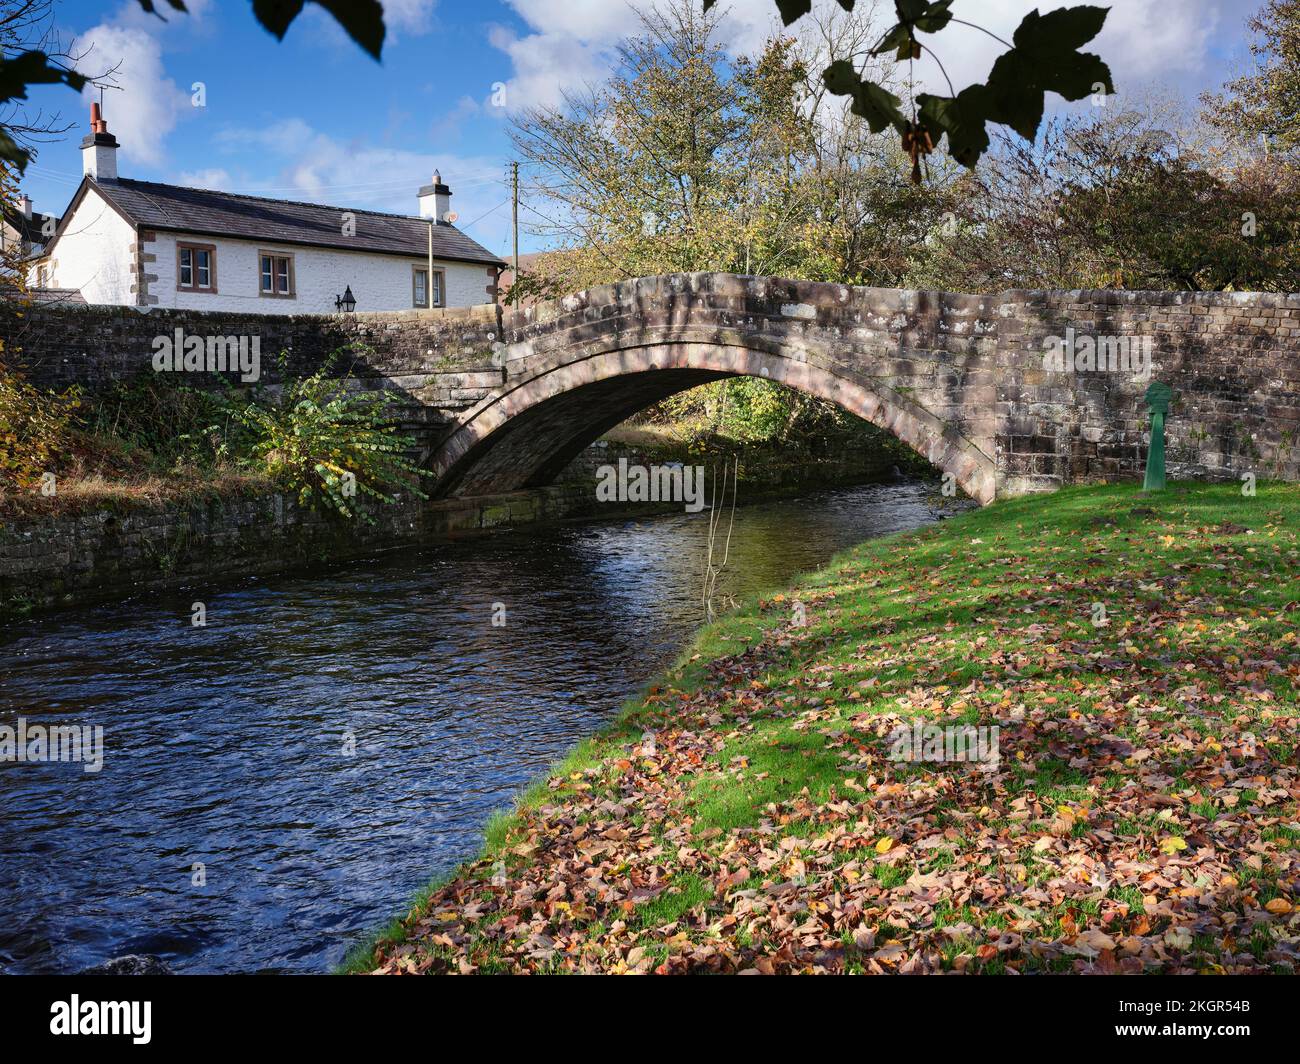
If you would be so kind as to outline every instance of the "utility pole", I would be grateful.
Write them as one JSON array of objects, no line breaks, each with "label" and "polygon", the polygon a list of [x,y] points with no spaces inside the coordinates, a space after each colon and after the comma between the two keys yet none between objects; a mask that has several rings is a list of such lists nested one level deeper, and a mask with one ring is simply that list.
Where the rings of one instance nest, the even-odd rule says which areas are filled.
[{"label": "utility pole", "polygon": [[511,301],[517,308],[518,304],[517,286],[520,279],[518,240],[518,218],[519,164],[515,160],[511,165],[512,171],[512,221],[513,243],[513,276],[511,294]]}]

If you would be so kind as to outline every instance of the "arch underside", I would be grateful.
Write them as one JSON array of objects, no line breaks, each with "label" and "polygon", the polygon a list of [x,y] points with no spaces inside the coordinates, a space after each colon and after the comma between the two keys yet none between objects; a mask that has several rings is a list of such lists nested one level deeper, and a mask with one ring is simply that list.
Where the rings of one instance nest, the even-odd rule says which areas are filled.
[{"label": "arch underside", "polygon": [[543,486],[552,482],[565,466],[603,434],[641,410],[672,395],[715,380],[739,376],[756,376],[782,383],[831,402],[895,435],[944,472],[951,472],[960,487],[982,504],[993,500],[995,489],[993,463],[979,448],[904,397],[872,381],[872,386],[822,366],[772,353],[716,344],[678,342],[608,351],[539,370],[517,383],[511,383],[467,412],[433,456],[434,497],[487,495]]}]

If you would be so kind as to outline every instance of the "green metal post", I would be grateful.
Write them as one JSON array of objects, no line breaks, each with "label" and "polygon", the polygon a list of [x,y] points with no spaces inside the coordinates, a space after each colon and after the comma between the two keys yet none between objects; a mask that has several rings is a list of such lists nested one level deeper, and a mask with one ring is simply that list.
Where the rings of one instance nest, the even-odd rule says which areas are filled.
[{"label": "green metal post", "polygon": [[1151,412],[1150,438],[1144,482],[1144,490],[1149,491],[1163,490],[1166,486],[1165,449],[1164,424],[1172,393],[1168,385],[1157,381],[1150,385],[1145,395],[1145,400]]}]

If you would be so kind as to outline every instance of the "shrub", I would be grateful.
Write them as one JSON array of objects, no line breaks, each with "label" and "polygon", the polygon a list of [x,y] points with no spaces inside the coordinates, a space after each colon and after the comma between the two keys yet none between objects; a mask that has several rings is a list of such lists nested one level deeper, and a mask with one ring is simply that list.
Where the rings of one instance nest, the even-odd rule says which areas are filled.
[{"label": "shrub", "polygon": [[415,440],[398,432],[394,409],[399,397],[388,391],[375,392],[351,390],[352,377],[329,378],[333,358],[312,376],[287,382],[274,399],[261,391],[249,402],[228,395],[222,402],[233,424],[247,433],[239,448],[241,464],[254,467],[297,494],[299,503],[374,522],[354,505],[357,491],[387,504],[396,501],[392,491],[404,488],[425,499],[418,486],[419,475],[428,475],[406,457]]},{"label": "shrub", "polygon": [[61,393],[46,392],[34,387],[19,374],[0,363],[0,488],[28,489],[53,468],[56,457],[65,452],[74,423],[75,412],[81,403],[80,392],[75,387]]},{"label": "shrub", "polygon": [[240,443],[241,427],[232,412],[245,402],[233,388],[225,396],[209,390],[180,386],[147,370],[132,380],[117,382],[94,398],[84,417],[87,435],[83,442],[89,450],[111,457],[112,465],[127,468],[142,468],[158,475],[190,469],[212,469],[238,457],[248,449]]}]

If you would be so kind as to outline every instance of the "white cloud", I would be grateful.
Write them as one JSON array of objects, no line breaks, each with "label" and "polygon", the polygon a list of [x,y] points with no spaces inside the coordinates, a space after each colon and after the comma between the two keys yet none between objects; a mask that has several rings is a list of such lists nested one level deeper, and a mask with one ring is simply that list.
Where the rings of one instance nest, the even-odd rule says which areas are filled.
[{"label": "white cloud", "polygon": [[[622,0],[506,0],[532,31],[523,35],[497,25],[489,28],[489,42],[511,58],[515,74],[507,84],[507,107],[557,106],[565,93],[603,80],[617,62],[617,42],[641,30],[636,5]],[[736,55],[757,51],[779,23],[772,0],[734,0],[726,7],[720,37]]]},{"label": "white cloud", "polygon": [[405,31],[416,35],[429,32],[432,27],[432,17],[436,4],[436,0],[382,0],[386,28],[390,35],[393,31]]},{"label": "white cloud", "polygon": [[[558,103],[564,90],[601,80],[616,65],[618,40],[637,31],[638,21],[632,5],[611,0],[506,0],[532,32],[521,34],[497,26],[489,30],[489,42],[508,55],[514,66],[509,106]],[[1118,88],[1156,82],[1195,91],[1217,82],[1211,46],[1224,35],[1241,35],[1245,15],[1238,0],[1183,0],[1175,5],[1162,0],[1126,0],[1113,5],[1102,35],[1086,49],[1097,52],[1109,62]],[[985,77],[1004,45],[980,30],[954,24],[932,39],[956,90]],[[782,29],[772,0],[732,0],[727,8],[720,38],[732,54],[755,54],[771,34]],[[1034,0],[983,0],[960,16],[1007,40],[1030,10],[1049,11],[1061,5]],[[948,83],[928,56],[916,65],[917,88],[946,93]],[[892,21],[893,3],[879,0],[880,19]],[[839,12],[836,0],[814,0],[820,6]],[[796,32],[802,23],[796,22],[788,31]]]},{"label": "white cloud", "polygon": [[[73,46],[76,52],[87,51],[78,68],[95,75],[112,69],[111,81],[122,89],[104,91],[104,115],[126,158],[145,165],[157,165],[164,157],[164,141],[181,116],[190,110],[190,98],[164,71],[160,41],[145,30],[132,26],[103,23],[78,36]],[[89,86],[82,92],[86,106],[99,99],[99,91]]]},{"label": "white cloud", "polygon": [[609,44],[601,41],[586,41],[570,35],[546,33],[531,34],[522,38],[501,27],[494,27],[489,34],[490,43],[511,58],[515,74],[506,84],[506,107],[510,110],[529,107],[554,107],[561,104],[564,94],[601,81],[614,65],[615,55]]},{"label": "white cloud", "polygon": [[183,171],[177,177],[176,181],[179,185],[195,188],[223,191],[227,191],[231,189],[233,182],[230,174],[225,169],[217,168],[210,168],[196,171]]},{"label": "white cloud", "polygon": [[234,159],[246,156],[259,174],[274,172],[277,176],[253,185],[226,186],[231,191],[401,214],[418,213],[417,193],[437,168],[453,192],[452,207],[461,216],[458,225],[491,250],[501,251],[505,244],[509,211],[495,210],[508,196],[499,159],[371,146],[359,141],[342,142],[295,117],[264,128],[229,128],[214,136],[216,146]]},{"label": "white cloud", "polygon": [[[1209,48],[1224,31],[1240,35],[1244,18],[1237,0],[1182,0],[1176,5],[1157,0],[1126,0],[1112,5],[1101,35],[1082,49],[1099,55],[1109,64],[1117,92],[1157,83],[1197,91],[1214,81],[1207,68],[1215,66]],[[1045,12],[1058,6],[1030,0],[983,0],[977,15],[965,16],[990,33],[954,24],[934,37],[922,36],[923,43],[933,42],[956,91],[983,79],[1006,46],[988,33],[1009,41],[1024,16],[1036,8]],[[947,93],[947,84],[929,56],[917,64],[918,83],[931,91]]]}]

